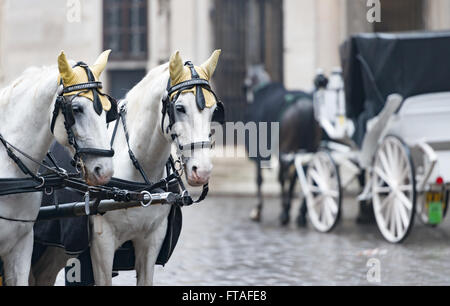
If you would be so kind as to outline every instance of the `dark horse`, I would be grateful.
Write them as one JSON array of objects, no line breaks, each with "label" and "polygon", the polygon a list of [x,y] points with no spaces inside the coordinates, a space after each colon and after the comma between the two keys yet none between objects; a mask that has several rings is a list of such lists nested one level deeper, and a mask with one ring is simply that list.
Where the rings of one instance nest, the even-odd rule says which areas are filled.
[{"label": "dark horse", "polygon": [[[248,68],[244,86],[246,91],[248,105],[247,122],[267,122],[269,126],[271,122],[280,122],[279,149],[279,173],[278,178],[281,185],[282,205],[282,212],[280,216],[281,225],[287,225],[290,220],[290,211],[293,194],[297,179],[297,174],[292,158],[286,158],[289,154],[301,152],[314,152],[318,149],[321,138],[321,129],[314,116],[312,95],[302,91],[287,91],[281,83],[271,82],[270,78],[262,65],[256,65]],[[262,157],[258,149],[258,156],[250,158],[256,162],[257,176],[257,188],[258,203],[251,213],[251,219],[257,222],[261,220],[263,205],[262,186],[263,182],[262,171],[262,162],[270,160],[270,156]],[[303,200],[297,220],[298,226],[304,226],[306,222],[306,206]],[[249,152],[249,140],[245,144]],[[270,139],[266,143],[271,144]],[[288,189],[285,188],[288,181]]]}]

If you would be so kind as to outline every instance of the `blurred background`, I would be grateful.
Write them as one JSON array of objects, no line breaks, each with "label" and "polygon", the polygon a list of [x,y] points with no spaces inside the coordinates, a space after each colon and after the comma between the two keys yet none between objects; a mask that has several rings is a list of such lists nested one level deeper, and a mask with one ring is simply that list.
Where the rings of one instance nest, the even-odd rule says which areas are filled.
[{"label": "blurred background", "polygon": [[214,81],[219,95],[227,106],[227,119],[231,121],[242,121],[246,104],[242,89],[247,65],[263,63],[274,81],[283,82],[288,89],[312,90],[315,70],[321,66],[327,73],[332,67],[340,65],[338,47],[349,35],[360,32],[450,29],[450,0],[399,0],[381,1],[381,23],[369,23],[366,18],[369,8],[366,0],[130,0],[38,0],[0,0],[0,85],[10,82],[29,66],[55,64],[58,53],[63,48],[71,59],[92,62],[101,51],[109,48],[113,50],[104,81],[114,97],[120,97],[153,67],[166,61],[174,50],[180,50],[184,58],[199,63],[205,60],[214,48],[221,48],[223,52]]},{"label": "blurred background", "polygon": [[[368,0],[88,0],[0,0],[0,88],[16,78],[29,66],[55,64],[60,50],[64,50],[70,59],[92,63],[104,49],[113,49],[103,80],[107,92],[119,99],[152,68],[167,61],[174,50],[180,50],[184,59],[199,63],[207,59],[214,48],[223,50],[213,81],[215,89],[226,106],[227,121],[243,121],[248,107],[243,89],[247,68],[252,65],[263,64],[273,80],[284,84],[287,89],[298,89],[311,92],[316,71],[322,67],[327,74],[335,67],[340,65],[339,46],[352,34],[364,32],[392,32],[416,30],[450,30],[450,0],[381,0],[381,22],[370,23],[366,17],[371,7]],[[355,226],[357,212],[356,193],[345,199],[345,214],[343,223],[332,233],[323,236],[310,228],[298,230],[295,225],[285,228],[279,227],[280,198],[276,170],[271,170],[264,178],[263,193],[269,200],[261,224],[249,222],[249,212],[256,203],[255,167],[247,158],[216,158],[210,186],[210,197],[198,207],[184,210],[183,233],[173,257],[165,269],[158,267],[155,279],[156,284],[177,285],[242,285],[341,284],[366,284],[367,260],[375,254],[383,260],[384,284],[447,284],[450,271],[448,239],[449,221],[437,230],[423,227],[405,245],[395,246],[385,243],[374,225]],[[121,273],[116,284],[131,285],[136,281],[134,272]],[[61,274],[58,283],[64,284]]]}]

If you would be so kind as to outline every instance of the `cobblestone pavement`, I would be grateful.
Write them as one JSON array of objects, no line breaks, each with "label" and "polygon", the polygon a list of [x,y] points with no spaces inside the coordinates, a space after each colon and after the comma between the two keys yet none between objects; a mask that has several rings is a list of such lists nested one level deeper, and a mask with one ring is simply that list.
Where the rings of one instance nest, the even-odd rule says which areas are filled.
[{"label": "cobblestone pavement", "polygon": [[[177,248],[166,267],[157,267],[155,275],[155,285],[372,285],[367,279],[368,261],[373,258],[379,260],[380,266],[381,285],[450,285],[450,221],[446,221],[438,228],[429,228],[417,222],[405,244],[392,245],[384,241],[375,225],[360,226],[355,224],[357,209],[356,203],[349,196],[344,203],[344,212],[342,221],[332,233],[322,234],[315,232],[310,226],[305,229],[298,229],[294,224],[284,229],[278,224],[279,200],[273,199],[267,200],[262,223],[257,225],[249,220],[248,215],[255,202],[253,198],[209,197],[207,201],[198,206],[184,209],[183,230]],[[113,281],[115,285],[135,285],[135,272],[122,272]],[[58,285],[63,283],[61,274],[58,279]],[[293,220],[298,212],[294,209]]]}]

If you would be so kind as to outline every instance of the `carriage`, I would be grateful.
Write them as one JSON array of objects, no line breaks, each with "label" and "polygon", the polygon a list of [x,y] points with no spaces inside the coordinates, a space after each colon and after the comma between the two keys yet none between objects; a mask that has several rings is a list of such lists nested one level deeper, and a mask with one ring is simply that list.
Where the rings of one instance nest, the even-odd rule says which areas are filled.
[{"label": "carriage", "polygon": [[340,219],[344,192],[353,181],[359,181],[361,188],[358,201],[372,206],[377,225],[383,237],[391,243],[400,243],[407,237],[416,218],[428,225],[435,226],[441,223],[447,211],[450,181],[450,134],[448,130],[450,114],[450,32],[420,32],[391,34],[359,34],[348,39],[341,47],[342,74],[334,70],[329,82],[322,74],[317,77],[314,98],[317,119],[326,135],[319,151],[313,154],[296,154],[295,163],[311,223],[315,229],[321,232],[330,232]]}]

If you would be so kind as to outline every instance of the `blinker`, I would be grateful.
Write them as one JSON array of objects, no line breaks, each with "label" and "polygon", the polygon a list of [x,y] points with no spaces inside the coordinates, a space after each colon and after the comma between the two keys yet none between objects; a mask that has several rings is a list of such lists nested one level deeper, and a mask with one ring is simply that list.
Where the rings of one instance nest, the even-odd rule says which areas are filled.
[{"label": "blinker", "polygon": [[217,103],[216,109],[215,109],[212,117],[212,121],[215,122],[219,123],[220,125],[224,125],[225,123],[225,108],[223,103],[219,101]]}]

